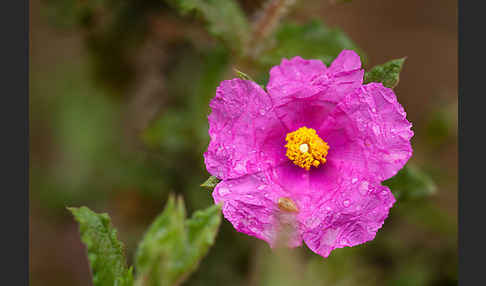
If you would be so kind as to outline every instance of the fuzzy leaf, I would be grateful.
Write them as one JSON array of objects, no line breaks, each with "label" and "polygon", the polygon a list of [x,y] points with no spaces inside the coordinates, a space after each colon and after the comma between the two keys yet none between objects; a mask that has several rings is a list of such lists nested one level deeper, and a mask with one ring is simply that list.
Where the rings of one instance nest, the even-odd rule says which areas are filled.
[{"label": "fuzzy leaf", "polygon": [[213,190],[216,186],[221,180],[214,176],[210,176],[204,183],[200,185],[202,187],[211,190]]},{"label": "fuzzy leaf", "polygon": [[85,207],[75,208],[67,208],[73,215],[75,219],[79,224],[79,230],[81,235],[81,239],[87,248],[89,260],[92,272],[94,286],[129,286],[133,285],[133,281],[132,268],[127,268],[124,250],[124,246],[116,237],[116,230],[112,225],[109,217],[106,213],[98,214]]},{"label": "fuzzy leaf", "polygon": [[240,51],[248,37],[249,25],[245,16],[242,10],[234,0],[165,0],[174,6],[183,14],[194,12],[204,19],[207,24],[207,30],[214,36],[219,38],[228,46],[234,50]]},{"label": "fuzzy leaf", "polygon": [[404,61],[406,60],[406,56],[405,58],[395,59],[387,62],[381,65],[378,65],[369,70],[370,71],[365,72],[363,80],[365,84],[372,82],[381,82],[385,86],[390,88],[394,88],[398,84],[399,80],[399,75],[402,69]]},{"label": "fuzzy leaf", "polygon": [[321,59],[327,66],[331,63],[343,49],[349,49],[354,50],[361,56],[363,63],[365,60],[365,55],[347,35],[337,28],[330,28],[326,26],[318,20],[314,20],[304,25],[300,25],[292,23],[283,24],[277,31],[275,37],[275,42],[272,48],[263,53],[259,60],[263,65],[268,67],[280,64],[281,58],[291,58],[295,56],[300,56],[306,59]]},{"label": "fuzzy leaf", "polygon": [[211,246],[214,242],[221,220],[220,205],[215,205],[201,211],[196,211],[190,219],[185,220],[185,208],[182,198],[175,199],[173,196],[170,196],[163,213],[157,217],[145,235],[138,248],[135,259],[137,274],[135,285],[142,286],[169,286],[178,285],[184,281],[191,273],[197,269],[199,262],[206,254]]},{"label": "fuzzy leaf", "polygon": [[436,193],[437,187],[433,180],[425,173],[412,164],[407,164],[404,168],[399,171],[395,176],[383,182],[383,184],[389,187],[398,200],[403,200],[418,199],[432,195]]}]

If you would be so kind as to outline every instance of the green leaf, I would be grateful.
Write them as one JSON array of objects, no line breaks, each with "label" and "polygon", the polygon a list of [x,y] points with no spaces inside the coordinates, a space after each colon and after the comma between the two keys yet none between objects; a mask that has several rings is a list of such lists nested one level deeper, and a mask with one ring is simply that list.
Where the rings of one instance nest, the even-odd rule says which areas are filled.
[{"label": "green leaf", "polygon": [[183,15],[193,11],[206,21],[207,25],[207,30],[213,35],[221,39],[227,46],[236,51],[240,51],[248,38],[249,25],[245,16],[242,10],[234,0],[165,0],[177,8]]},{"label": "green leaf", "polygon": [[381,65],[377,65],[368,71],[364,73],[364,83],[376,82],[380,82],[385,86],[390,88],[394,88],[398,84],[399,80],[399,75],[402,69],[404,61],[407,59],[404,56],[403,58],[391,60]]},{"label": "green leaf", "polygon": [[365,60],[365,55],[349,37],[338,28],[330,28],[326,26],[318,20],[314,20],[304,25],[300,25],[293,23],[285,23],[277,30],[274,44],[272,48],[263,53],[259,60],[264,66],[268,67],[279,64],[282,58],[290,58],[296,56],[300,56],[306,59],[321,59],[327,66],[331,63],[343,49],[349,49],[354,50],[361,56],[363,63]]},{"label": "green leaf", "polygon": [[157,217],[145,235],[137,250],[135,261],[137,273],[135,285],[142,286],[167,286],[178,285],[184,281],[191,273],[197,269],[200,261],[206,254],[211,246],[214,242],[221,220],[220,205],[214,205],[202,211],[196,211],[190,219],[185,219],[186,212],[183,201],[180,197],[176,200],[173,196],[170,196],[163,213]]},{"label": "green leaf", "polygon": [[214,176],[210,176],[205,182],[200,185],[202,187],[211,190],[215,188],[216,186],[221,180]]},{"label": "green leaf", "polygon": [[72,207],[68,209],[73,215],[76,220],[79,224],[81,239],[86,246],[93,277],[93,284],[96,286],[109,286],[113,285],[122,286],[128,286],[133,285],[133,281],[132,268],[127,268],[124,250],[124,246],[121,242],[117,240],[116,234],[116,230],[112,225],[109,217],[106,213],[98,214],[85,207],[76,208]]},{"label": "green leaf", "polygon": [[419,199],[435,194],[437,190],[437,186],[434,182],[428,175],[412,164],[408,164],[403,168],[393,177],[383,182],[383,184],[389,187],[398,200],[408,200]]}]

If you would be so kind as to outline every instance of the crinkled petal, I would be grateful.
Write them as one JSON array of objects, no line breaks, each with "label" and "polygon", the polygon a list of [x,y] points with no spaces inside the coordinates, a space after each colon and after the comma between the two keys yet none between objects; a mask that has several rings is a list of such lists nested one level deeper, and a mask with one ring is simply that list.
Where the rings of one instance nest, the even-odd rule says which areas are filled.
[{"label": "crinkled petal", "polygon": [[368,178],[363,174],[361,169],[353,169],[353,166],[345,166],[330,160],[318,168],[312,168],[308,171],[291,163],[282,164],[267,171],[269,179],[280,186],[282,192],[294,201],[299,210],[297,217],[297,228],[307,245],[315,252],[325,257],[335,248],[357,245],[373,239],[377,231],[383,223],[395,200],[388,188],[380,185],[376,180]]},{"label": "crinkled petal", "polygon": [[267,86],[267,90],[274,100],[285,99],[294,96],[304,95],[308,94],[310,96],[320,91],[321,87],[313,84],[314,79],[324,75],[327,69],[323,62],[319,60],[306,60],[298,56],[297,56],[289,60],[287,59],[282,59],[281,64],[271,68],[269,81]]},{"label": "crinkled petal", "polygon": [[318,168],[312,168],[308,171],[294,164],[290,160],[267,171],[268,176],[274,183],[279,185],[287,194],[291,198],[295,201],[299,209],[299,215],[304,215],[312,208],[316,201],[320,201],[330,194],[339,187],[339,184],[342,179],[342,175],[338,169],[330,162],[328,162]]},{"label": "crinkled petal", "polygon": [[336,248],[358,245],[374,239],[377,232],[382,226],[389,213],[390,208],[394,205],[395,199],[393,195],[387,187],[361,179],[361,180],[342,182],[337,190],[332,190],[330,195],[325,199],[318,202],[313,206],[311,214],[302,219],[302,224],[305,229],[302,235],[307,246],[316,253],[324,257],[328,257],[331,251]]},{"label": "crinkled petal", "polygon": [[318,60],[305,60],[300,57],[295,57],[290,60],[283,59],[281,64],[272,68],[270,72],[270,77],[267,89],[272,99],[278,116],[289,130],[294,130],[302,126],[317,129],[340,100],[347,94],[351,92],[362,84],[363,72],[359,56],[355,52],[344,50],[327,69],[324,64]]},{"label": "crinkled petal", "polygon": [[358,72],[361,68],[361,61],[359,55],[355,52],[351,50],[343,50],[333,62],[329,67],[328,72],[332,74],[342,83],[347,82],[351,83],[357,81],[362,81],[363,72]]},{"label": "crinkled petal", "polygon": [[384,87],[381,83],[371,83],[361,87],[344,98],[327,118],[318,132],[322,139],[329,144],[330,150],[327,158],[346,174],[346,170],[359,170],[361,174],[378,182],[385,180],[395,175],[405,164],[412,155],[412,149],[410,140],[413,135],[411,124],[406,118],[406,114],[403,108],[398,102],[392,89]]},{"label": "crinkled petal", "polygon": [[[298,217],[299,221],[304,222],[311,217],[315,207],[318,205],[318,202],[329,200],[334,195],[336,191],[340,190],[346,181],[351,181],[358,173],[347,169],[347,173],[343,173],[343,170],[339,169],[339,165],[334,164],[331,160],[316,168],[312,168],[308,171],[288,161],[288,162],[275,167],[268,171],[269,177],[274,183],[279,185],[284,192],[295,202],[299,210]],[[306,229],[299,225],[300,232]]]},{"label": "crinkled petal", "polygon": [[230,221],[237,231],[259,238],[267,242],[273,247],[277,241],[278,234],[282,230],[280,222],[287,224],[291,224],[294,230],[291,234],[287,243],[291,247],[296,247],[302,245],[302,239],[296,227],[297,223],[294,213],[283,212],[279,209],[278,204],[279,198],[288,196],[288,193],[272,182],[264,172],[252,174],[233,179],[224,180],[217,185],[213,192],[213,196],[215,203],[223,203],[222,211],[225,218]]},{"label": "crinkled petal", "polygon": [[221,179],[235,178],[267,169],[285,159],[285,135],[287,131],[275,114],[270,98],[260,86],[253,82],[240,79],[222,81],[216,92],[216,96],[211,100],[210,105],[212,111],[208,118],[209,122],[209,132],[211,139],[208,149],[204,155],[207,170],[213,175]]}]

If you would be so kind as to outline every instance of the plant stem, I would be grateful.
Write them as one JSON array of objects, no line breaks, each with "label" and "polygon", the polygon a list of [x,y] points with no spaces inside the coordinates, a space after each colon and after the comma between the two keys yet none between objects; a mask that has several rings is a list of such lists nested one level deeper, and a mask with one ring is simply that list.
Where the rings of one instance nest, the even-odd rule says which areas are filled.
[{"label": "plant stem", "polygon": [[253,58],[257,57],[264,47],[262,43],[265,38],[271,34],[277,25],[280,19],[286,15],[288,11],[288,8],[296,2],[296,0],[268,0],[263,9],[259,13],[255,22],[254,21],[251,37],[245,50],[245,55]]}]

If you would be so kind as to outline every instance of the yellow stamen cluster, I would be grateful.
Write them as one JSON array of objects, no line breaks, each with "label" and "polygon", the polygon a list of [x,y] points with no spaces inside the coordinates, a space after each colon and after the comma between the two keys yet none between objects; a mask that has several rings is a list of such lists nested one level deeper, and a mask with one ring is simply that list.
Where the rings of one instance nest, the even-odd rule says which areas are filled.
[{"label": "yellow stamen cluster", "polygon": [[284,146],[287,148],[286,155],[294,164],[309,171],[311,166],[317,167],[321,164],[325,163],[329,148],[328,144],[324,141],[316,134],[316,130],[304,126],[293,132],[288,133],[285,139],[288,143]]}]

